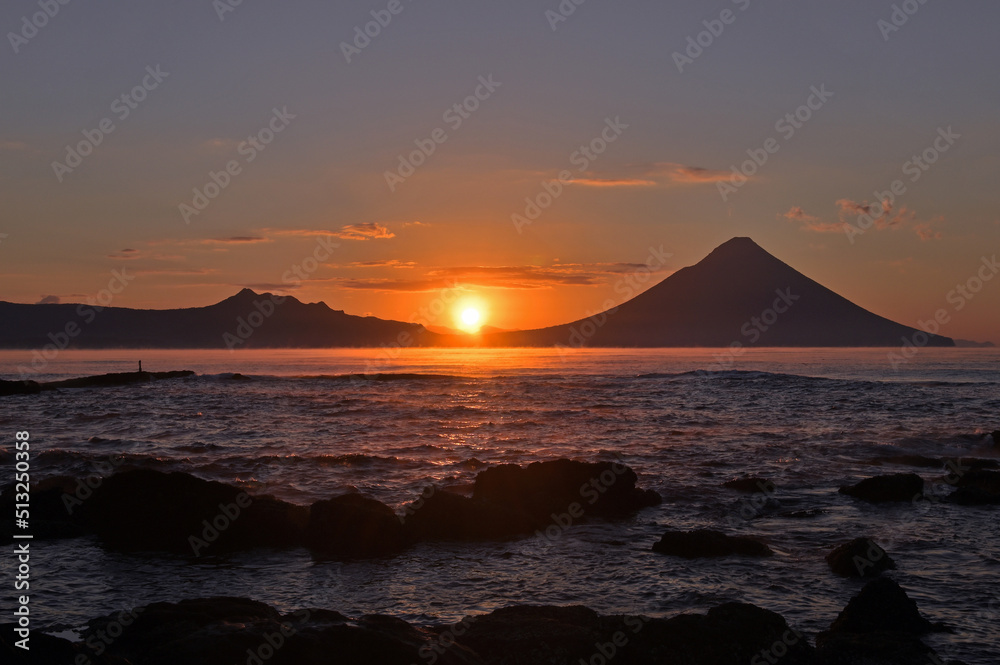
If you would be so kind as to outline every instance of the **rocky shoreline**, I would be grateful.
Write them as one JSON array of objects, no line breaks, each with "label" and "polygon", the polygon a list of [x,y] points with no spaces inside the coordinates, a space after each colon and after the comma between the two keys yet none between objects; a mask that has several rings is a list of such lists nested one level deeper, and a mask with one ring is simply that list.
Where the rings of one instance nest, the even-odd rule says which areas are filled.
[{"label": "rocky shoreline", "polygon": [[135,372],[113,373],[48,382],[38,382],[31,380],[0,380],[0,396],[38,394],[45,391],[69,388],[112,387],[195,376],[195,372],[188,370],[156,372],[139,371]]},{"label": "rocky shoreline", "polygon": [[151,604],[90,620],[77,641],[34,633],[28,653],[13,646],[13,624],[0,625],[0,653],[9,665],[235,665],[319,665],[333,662],[355,665],[589,665],[660,665],[667,662],[693,665],[963,665],[958,661],[943,662],[919,637],[948,627],[929,623],[897,582],[881,577],[867,583],[832,622],[828,630],[814,636],[804,635],[778,614],[747,603],[724,603],[703,614],[683,614],[669,618],[600,615],[584,606],[510,606],[449,625],[417,626],[389,616],[373,615],[351,618],[327,609],[303,609],[283,615],[271,606],[248,599],[220,597]]}]

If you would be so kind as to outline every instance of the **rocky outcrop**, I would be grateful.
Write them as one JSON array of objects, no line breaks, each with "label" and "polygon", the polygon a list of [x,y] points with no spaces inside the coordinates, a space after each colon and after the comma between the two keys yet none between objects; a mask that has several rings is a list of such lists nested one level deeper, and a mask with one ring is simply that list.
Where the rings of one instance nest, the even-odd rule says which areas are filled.
[{"label": "rocky outcrop", "polygon": [[[503,608],[484,616],[468,617],[453,625],[417,627],[391,617],[371,614],[353,620],[335,611],[312,609],[283,614],[265,604],[246,599],[221,597],[153,604],[90,621],[80,644],[34,634],[32,640],[44,641],[52,658],[40,661],[33,648],[31,659],[11,660],[15,665],[75,665],[72,659],[82,654],[95,665],[230,665],[234,663],[261,665],[326,665],[333,662],[355,665],[411,665],[419,662],[440,665],[575,665],[583,663],[622,663],[626,665],[658,665],[667,662],[689,665],[746,665],[758,657],[779,659],[782,665],[812,664],[813,650],[804,635],[789,627],[780,615],[749,604],[729,603],[710,609],[707,614],[685,614],[664,620],[638,616],[602,616],[585,607],[518,606]],[[0,654],[10,650],[9,632],[0,633]],[[93,647],[101,646],[103,656],[98,658]]]},{"label": "rocky outcrop", "polygon": [[125,550],[157,550],[200,555],[213,554],[253,547],[284,547],[301,544],[308,515],[307,509],[266,496],[252,497],[235,487],[181,473],[165,473],[149,470],[138,470],[115,474],[105,479],[90,497],[78,507],[84,522],[109,547]]},{"label": "rocky outcrop", "polygon": [[747,476],[730,480],[723,483],[723,487],[746,493],[765,493],[770,494],[774,493],[776,487],[772,480],[751,476]]},{"label": "rocky outcrop", "polygon": [[944,630],[940,624],[933,624],[921,615],[916,604],[896,582],[886,577],[880,577],[870,582],[851,600],[827,631],[817,636],[818,661],[824,665],[839,665],[845,663],[870,663],[874,665],[909,665],[926,662],[941,662],[931,659],[935,652],[920,641],[921,636],[935,630]]},{"label": "rocky outcrop", "polygon": [[894,502],[910,502],[923,496],[924,482],[920,475],[911,474],[899,474],[881,475],[865,479],[851,486],[840,487],[840,493],[873,503]]},{"label": "rocky outcrop", "polygon": [[508,464],[489,468],[477,474],[471,498],[435,489],[405,508],[403,517],[407,532],[415,539],[484,540],[505,539],[553,528],[565,528],[574,523],[594,517],[613,518],[625,516],[642,508],[659,504],[661,499],[657,492],[636,488],[637,475],[628,467],[612,462],[591,463],[562,459],[553,461],[532,463],[526,467]]},{"label": "rocky outcrop", "polygon": [[395,554],[403,550],[405,546],[403,527],[395,513],[386,505],[374,499],[357,494],[346,494],[331,499],[314,503],[309,510],[309,521],[306,529],[305,540],[307,546],[317,552],[337,556],[358,557],[385,556]]},{"label": "rocky outcrop", "polygon": [[773,555],[772,551],[765,543],[747,536],[729,536],[719,532],[705,529],[684,532],[680,531],[666,531],[660,540],[651,547],[654,552],[691,559],[737,555],[762,557]]},{"label": "rocky outcrop", "polygon": [[896,564],[880,545],[868,538],[856,538],[850,542],[840,545],[826,556],[826,560],[833,572],[841,577],[876,577],[886,570],[896,570]]}]

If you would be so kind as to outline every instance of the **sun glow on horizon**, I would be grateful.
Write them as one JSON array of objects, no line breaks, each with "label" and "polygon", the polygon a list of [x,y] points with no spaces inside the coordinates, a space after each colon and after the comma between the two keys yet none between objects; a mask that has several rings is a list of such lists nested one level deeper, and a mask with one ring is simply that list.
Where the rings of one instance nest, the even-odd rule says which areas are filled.
[{"label": "sun glow on horizon", "polygon": [[466,333],[474,334],[479,332],[486,320],[485,307],[483,303],[478,299],[466,299],[456,304],[453,315],[456,326]]}]

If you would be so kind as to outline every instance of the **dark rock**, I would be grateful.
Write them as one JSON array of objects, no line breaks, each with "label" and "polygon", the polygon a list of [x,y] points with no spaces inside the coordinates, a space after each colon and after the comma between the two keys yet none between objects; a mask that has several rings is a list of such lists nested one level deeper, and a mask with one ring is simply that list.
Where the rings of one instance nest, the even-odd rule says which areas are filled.
[{"label": "dark rock", "polygon": [[867,538],[856,538],[850,542],[840,545],[826,556],[826,560],[835,574],[844,577],[875,577],[887,570],[896,570],[896,564],[882,548],[872,540]]},{"label": "dark rock", "polygon": [[410,540],[452,540],[467,541],[502,540],[529,534],[533,531],[534,523],[524,515],[484,501],[462,496],[435,488],[432,493],[407,506],[402,517],[406,534]]},{"label": "dark rock", "polygon": [[868,665],[907,665],[940,662],[932,650],[920,641],[920,636],[932,631],[944,629],[938,624],[932,624],[921,616],[916,604],[896,582],[886,577],[880,577],[867,583],[863,589],[851,599],[827,631],[816,637],[820,665],[852,665],[859,662]]},{"label": "dark rock", "polygon": [[[66,538],[80,536],[87,534],[87,528],[72,503],[68,503],[63,497],[71,497],[76,490],[78,480],[70,477],[60,476],[47,479],[33,485],[30,494],[31,534],[35,540]],[[17,532],[14,525],[16,484],[9,484],[0,493],[0,528],[6,541],[13,540],[13,534]]]},{"label": "dark rock", "polygon": [[879,464],[893,464],[925,468],[941,468],[943,464],[941,459],[912,454],[901,454],[899,455],[873,457],[872,462]]},{"label": "dark rock", "polygon": [[846,633],[826,634],[817,640],[817,665],[931,665],[942,662],[936,659],[936,653],[918,638],[907,634],[892,632],[870,632],[861,634],[855,633]]},{"label": "dark rock", "polygon": [[44,634],[35,629],[31,631],[28,642],[29,650],[24,650],[14,644],[22,638],[14,633],[15,624],[0,624],[0,663],[10,665],[131,665],[119,658],[107,655],[99,656],[80,643],[73,643],[68,640]]},{"label": "dark rock", "polygon": [[31,380],[16,380],[14,381],[0,380],[0,396],[31,394],[36,394],[41,392],[42,388],[39,383]]},{"label": "dark rock", "polygon": [[626,466],[606,462],[590,463],[561,459],[547,462],[536,462],[524,467],[513,465],[501,465],[484,470],[477,475],[473,498],[522,513],[541,526],[551,521],[552,515],[566,513],[573,504],[580,506],[586,515],[612,516],[633,512],[642,508],[660,504],[661,498],[656,492],[636,488],[637,474]]},{"label": "dark rock", "polygon": [[687,665],[746,665],[764,653],[776,660],[781,653],[781,665],[810,665],[813,651],[804,636],[790,628],[780,615],[746,604],[728,603],[712,609],[706,615],[686,614],[666,620],[632,616],[600,616],[585,607],[548,607],[520,606],[505,608],[477,618],[457,640],[479,654],[491,665],[576,665],[580,663],[621,663],[625,665],[660,665],[664,663],[683,663]]},{"label": "dark rock", "polygon": [[350,557],[381,556],[396,554],[405,547],[403,528],[400,520],[388,506],[376,500],[353,492],[311,505],[305,543],[312,549],[323,554]]},{"label": "dark rock", "polygon": [[125,550],[157,550],[204,555],[254,547],[287,547],[301,545],[307,517],[307,509],[265,496],[251,497],[236,487],[213,481],[208,481],[183,473],[165,473],[149,470],[136,470],[116,474],[106,479],[80,507],[86,522],[107,546]]},{"label": "dark rock", "polygon": [[958,478],[957,485],[959,488],[968,487],[975,488],[992,494],[996,494],[1000,495],[1000,472],[980,469],[974,469],[964,473]]},{"label": "dark rock", "polygon": [[155,381],[189,377],[195,375],[194,371],[185,370],[183,371],[153,372],[136,372],[112,373],[96,376],[82,377],[52,382],[41,383],[41,390],[53,390],[65,388],[111,387],[144,383]]},{"label": "dark rock", "polygon": [[747,536],[730,536],[711,530],[701,529],[687,532],[677,531],[667,531],[652,548],[655,552],[691,559],[698,558],[737,555],[762,557],[773,555],[772,550],[763,542]]},{"label": "dark rock", "polygon": [[[431,649],[433,636],[398,619],[374,615],[351,620],[336,612],[321,610],[301,610],[284,616],[265,604],[238,598],[209,598],[171,603],[157,603],[138,610],[134,621],[109,646],[109,652],[141,665],[211,665],[264,662],[268,665],[324,665],[334,662],[356,665],[409,665],[423,661],[420,649]],[[483,665],[483,661],[460,645],[441,650],[436,662],[442,665]],[[119,618],[115,615],[91,622],[85,637],[96,635]]]},{"label": "dark rock", "polygon": [[885,577],[880,577],[866,584],[860,592],[852,598],[830,627],[829,633],[859,633],[894,632],[918,636],[933,631],[933,625],[921,616],[916,604],[895,581]]},{"label": "dark rock", "polygon": [[969,506],[1000,505],[1000,494],[992,493],[976,487],[959,487],[944,499],[946,502],[953,503],[957,505]]},{"label": "dark rock", "polygon": [[759,493],[773,494],[776,487],[774,483],[770,480],[752,476],[729,480],[723,483],[723,487],[746,493]]},{"label": "dark rock", "polygon": [[918,474],[892,474],[890,475],[881,475],[865,479],[852,486],[845,486],[840,488],[840,493],[874,503],[889,502],[910,502],[921,497],[923,493],[924,481]]},{"label": "dark rock", "polygon": [[991,433],[991,437],[993,441],[993,446],[1000,446],[1000,430],[996,430]]}]

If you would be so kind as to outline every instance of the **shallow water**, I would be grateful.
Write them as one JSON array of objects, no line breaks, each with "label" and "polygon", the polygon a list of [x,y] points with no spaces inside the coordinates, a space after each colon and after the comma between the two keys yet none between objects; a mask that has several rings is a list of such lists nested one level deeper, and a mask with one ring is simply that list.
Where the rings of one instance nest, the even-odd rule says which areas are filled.
[{"label": "shallow water", "polygon": [[[93,473],[96,463],[111,459],[129,466],[186,471],[304,504],[357,488],[399,509],[431,482],[463,488],[487,465],[560,458],[607,460],[619,454],[640,474],[639,484],[660,491],[665,501],[625,522],[576,524],[552,541],[539,538],[487,545],[423,544],[393,559],[346,563],[315,563],[305,550],[250,552],[222,559],[108,554],[88,538],[33,544],[35,626],[78,626],[87,618],[146,602],[212,595],[246,595],[288,610],[317,605],[353,615],[377,611],[420,622],[453,620],[513,603],[583,604],[600,611],[670,616],[683,611],[701,611],[727,600],[749,601],[780,613],[795,627],[813,633],[825,629],[861,584],[832,576],[822,557],[835,545],[862,534],[876,538],[899,564],[895,576],[929,619],[954,625],[956,632],[928,639],[943,656],[981,665],[1000,661],[999,510],[939,504],[868,506],[837,493],[837,486],[879,473],[913,470],[947,494],[941,470],[871,465],[873,456],[896,454],[999,456],[984,434],[1000,427],[1000,351],[926,348],[898,371],[889,366],[885,350],[750,350],[735,358],[719,350],[516,350],[161,351],[65,352],[42,368],[41,380],[133,369],[140,356],[146,370],[193,369],[198,377],[123,388],[70,390],[0,400],[0,423],[5,431],[29,428],[35,443],[34,476]],[[763,536],[778,554],[772,558],[686,561],[648,551],[664,529],[699,527]],[[719,485],[745,472],[771,477],[779,488],[763,511],[748,508],[745,497]],[[10,379],[32,359],[26,352],[0,351],[0,374]],[[384,374],[379,381],[350,377],[360,372]],[[231,372],[241,372],[253,380],[232,381]],[[9,446],[0,461],[11,468]]]}]

